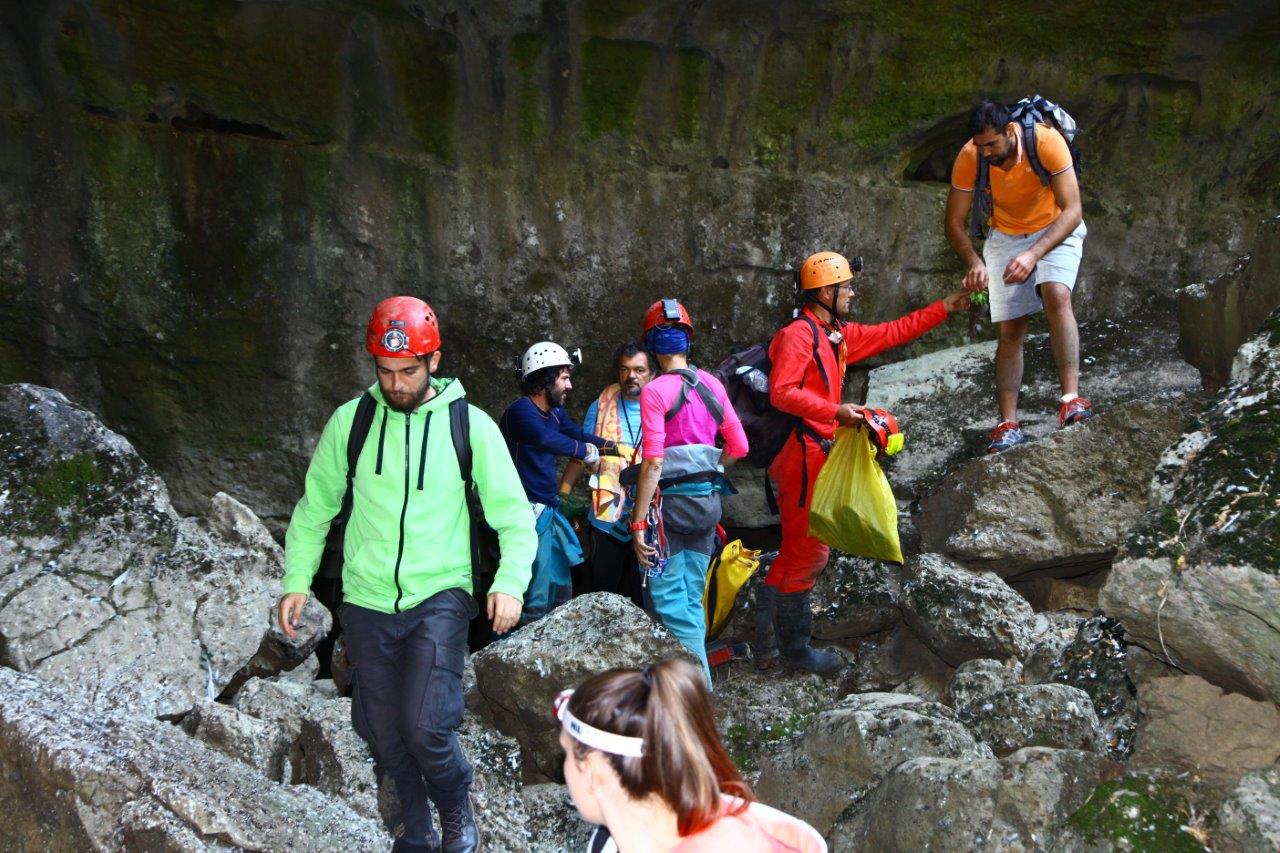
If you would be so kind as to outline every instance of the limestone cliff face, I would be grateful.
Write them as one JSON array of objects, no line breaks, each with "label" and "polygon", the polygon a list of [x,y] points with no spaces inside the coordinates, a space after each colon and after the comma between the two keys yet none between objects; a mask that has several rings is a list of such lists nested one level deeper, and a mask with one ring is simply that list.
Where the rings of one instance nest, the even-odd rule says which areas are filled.
[{"label": "limestone cliff face", "polygon": [[[1090,234],[1078,301],[1084,317],[1115,316],[1222,268],[1250,247],[1253,225],[1280,203],[1279,11],[1269,3],[1067,3],[1051,23],[948,2],[476,2],[321,0],[51,0],[0,9],[0,380],[54,384],[128,434],[168,478],[181,508],[226,488],[277,521],[287,514],[315,437],[332,407],[371,379],[358,343],[370,307],[381,296],[407,291],[427,298],[443,318],[448,372],[461,376],[478,402],[495,412],[515,390],[509,362],[526,343],[547,336],[582,345],[590,357],[575,400],[578,411],[604,379],[609,348],[635,333],[641,310],[657,296],[680,295],[699,321],[698,351],[712,363],[733,343],[760,339],[787,314],[791,268],[811,250],[834,247],[868,258],[860,316],[880,321],[943,294],[959,276],[939,229],[950,161],[965,135],[964,113],[978,92],[1011,99],[1034,90],[1066,102],[1086,128],[1084,190]],[[923,348],[958,341],[966,331],[955,322],[929,336]]]}]

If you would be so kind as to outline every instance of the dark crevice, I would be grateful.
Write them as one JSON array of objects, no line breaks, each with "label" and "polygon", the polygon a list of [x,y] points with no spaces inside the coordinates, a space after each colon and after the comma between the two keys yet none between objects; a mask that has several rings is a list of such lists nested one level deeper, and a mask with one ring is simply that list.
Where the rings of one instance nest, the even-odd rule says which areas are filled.
[{"label": "dark crevice", "polygon": [[177,130],[184,132],[209,132],[225,134],[233,134],[280,141],[288,140],[286,136],[261,124],[241,121],[212,114],[191,103],[186,103],[185,116],[174,116],[171,120],[171,125]]},{"label": "dark crevice", "polygon": [[907,165],[902,174],[903,179],[918,181],[949,183],[952,166],[957,155],[970,136],[967,126],[967,114],[957,114],[940,121],[919,135],[915,140],[906,157]]}]

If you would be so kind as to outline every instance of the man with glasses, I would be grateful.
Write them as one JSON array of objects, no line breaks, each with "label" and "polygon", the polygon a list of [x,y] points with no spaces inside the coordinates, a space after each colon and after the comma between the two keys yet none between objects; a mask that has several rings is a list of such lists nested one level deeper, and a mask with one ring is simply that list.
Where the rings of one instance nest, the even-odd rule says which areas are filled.
[{"label": "man with glasses", "polygon": [[[649,353],[639,343],[627,342],[614,351],[615,382],[606,387],[587,409],[583,423],[598,436],[616,443],[617,456],[602,456],[597,473],[591,477],[592,497],[588,511],[591,525],[590,590],[618,593],[642,607],[640,573],[632,546],[627,516],[623,514],[625,492],[620,482],[621,472],[638,460],[641,437],[640,392],[657,373]],[[566,466],[559,487],[562,506],[582,473],[583,463],[572,459]]]},{"label": "man with glasses", "polygon": [[803,262],[795,283],[803,306],[797,317],[775,335],[770,345],[770,399],[776,409],[798,416],[802,421],[769,468],[781,517],[782,543],[763,584],[757,588],[756,665],[766,669],[780,659],[788,668],[833,675],[844,666],[840,656],[811,648],[812,613],[809,607],[810,592],[828,560],[829,546],[809,535],[809,510],[814,484],[825,460],[837,425],[852,426],[863,422],[862,405],[841,402],[845,367],[918,338],[953,313],[968,309],[969,296],[961,290],[896,320],[869,326],[845,320],[855,295],[854,275],[862,269],[861,257],[850,261],[835,252],[818,252]]}]

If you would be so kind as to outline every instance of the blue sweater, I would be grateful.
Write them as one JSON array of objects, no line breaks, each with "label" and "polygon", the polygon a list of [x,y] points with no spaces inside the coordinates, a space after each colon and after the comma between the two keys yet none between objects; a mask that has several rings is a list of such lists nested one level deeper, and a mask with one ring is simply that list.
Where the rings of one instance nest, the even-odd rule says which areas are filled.
[{"label": "blue sweater", "polygon": [[558,481],[555,457],[562,456],[584,459],[587,453],[586,444],[603,445],[605,440],[585,432],[561,407],[543,413],[529,397],[522,396],[510,405],[501,417],[499,425],[529,500],[551,506],[558,505]]}]

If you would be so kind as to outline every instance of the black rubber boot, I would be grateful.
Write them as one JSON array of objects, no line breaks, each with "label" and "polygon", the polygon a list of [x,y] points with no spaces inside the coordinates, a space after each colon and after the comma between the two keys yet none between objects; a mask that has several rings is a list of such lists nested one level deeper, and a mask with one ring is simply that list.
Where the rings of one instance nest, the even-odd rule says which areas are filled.
[{"label": "black rubber boot", "polygon": [[845,666],[845,660],[837,654],[812,648],[810,644],[813,616],[809,605],[810,593],[805,592],[776,595],[776,632],[782,663],[787,669],[811,672],[824,676],[833,676]]},{"label": "black rubber boot", "polygon": [[777,596],[777,589],[762,581],[755,589],[755,640],[752,646],[752,653],[756,669],[762,671],[774,668],[779,664],[779,653],[774,627]]},{"label": "black rubber boot", "polygon": [[441,809],[441,821],[443,840],[442,849],[443,853],[473,853],[480,849],[480,839],[469,794],[459,805],[450,809]]}]

